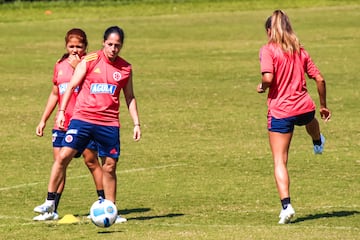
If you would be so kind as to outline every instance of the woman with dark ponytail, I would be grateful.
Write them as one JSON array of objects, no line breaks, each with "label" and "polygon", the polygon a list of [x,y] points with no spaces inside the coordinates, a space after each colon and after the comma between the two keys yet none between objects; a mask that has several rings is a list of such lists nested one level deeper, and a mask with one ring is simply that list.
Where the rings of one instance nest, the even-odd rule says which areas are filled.
[{"label": "woman with dark ponytail", "polygon": [[[40,137],[43,136],[46,123],[55,108],[60,105],[63,99],[63,96],[73,74],[75,68],[85,55],[88,44],[87,36],[83,30],[78,28],[73,28],[66,33],[65,40],[65,46],[66,52],[55,65],[52,81],[53,85],[44,112],[36,129],[36,135]],[[102,181],[102,170],[97,157],[97,147],[94,142],[90,142],[86,148],[82,153],[85,163],[92,175],[94,180],[98,196],[100,197],[104,197],[104,193]],[[79,88],[77,88],[72,95],[67,110],[63,113],[67,116],[67,120],[64,124],[64,127],[61,129],[55,124],[52,131],[52,139],[54,160],[59,159],[60,149],[68,127],[70,118],[72,117],[74,107]],[[64,176],[55,192],[55,206],[53,212],[46,212],[43,205],[38,206],[34,208],[34,211],[41,214],[32,219],[36,221],[55,220],[59,219],[58,211],[57,211],[60,199],[65,186],[65,173]],[[59,115],[59,107],[56,115]],[[80,152],[77,157],[81,155]]]}]

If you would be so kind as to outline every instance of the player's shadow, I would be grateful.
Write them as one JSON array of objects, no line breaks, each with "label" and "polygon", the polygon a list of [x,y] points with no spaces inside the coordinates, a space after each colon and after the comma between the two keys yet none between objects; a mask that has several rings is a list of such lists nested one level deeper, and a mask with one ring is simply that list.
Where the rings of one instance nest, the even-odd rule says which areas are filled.
[{"label": "player's shadow", "polygon": [[126,209],[118,210],[118,214],[120,215],[124,215],[132,213],[136,213],[147,212],[151,210],[150,208],[135,208],[133,209]]},{"label": "player's shadow", "polygon": [[178,213],[171,213],[163,215],[146,216],[141,216],[137,217],[127,218],[128,222],[130,220],[137,220],[141,221],[154,219],[161,218],[171,218],[184,216],[184,214]]},{"label": "player's shadow", "polygon": [[[133,209],[128,209],[118,210],[118,215],[124,215],[132,213],[136,213],[147,212],[151,210],[150,208],[137,208]],[[74,216],[81,217],[85,217],[89,216],[90,213],[87,213],[83,214],[78,214]]]},{"label": "player's shadow", "polygon": [[359,211],[335,211],[335,212],[316,214],[311,214],[304,217],[302,217],[298,218],[291,222],[292,223],[297,223],[310,220],[314,220],[324,218],[344,217],[355,215],[360,213]]},{"label": "player's shadow", "polygon": [[[184,216],[184,214],[178,213],[171,213],[163,215],[148,216],[130,217],[129,218],[125,216],[123,217],[126,217],[128,221],[135,220],[139,220],[141,221],[154,219],[159,218],[170,218]],[[122,216],[125,215],[132,213],[140,213],[147,212],[151,210],[150,208],[137,208],[133,209],[126,209],[120,210],[119,209],[118,214]]]}]

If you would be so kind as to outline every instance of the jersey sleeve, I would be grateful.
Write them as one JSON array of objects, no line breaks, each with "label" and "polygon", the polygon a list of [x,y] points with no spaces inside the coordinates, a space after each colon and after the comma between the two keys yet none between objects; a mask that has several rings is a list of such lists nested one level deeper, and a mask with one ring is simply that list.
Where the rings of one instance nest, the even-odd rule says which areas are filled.
[{"label": "jersey sleeve", "polygon": [[270,73],[274,73],[273,58],[273,54],[271,50],[269,48],[267,44],[260,49],[259,56],[260,63],[261,73],[266,73],[266,72]]},{"label": "jersey sleeve", "polygon": [[316,65],[315,64],[312,60],[308,52],[303,49],[302,50],[301,54],[303,55],[304,61],[304,69],[306,73],[309,78],[314,79],[320,72]]},{"label": "jersey sleeve", "polygon": [[92,70],[95,66],[99,60],[100,58],[100,54],[98,52],[94,52],[92,53],[91,53],[87,55],[83,58],[83,61],[86,61],[86,66],[87,72],[91,72]]}]

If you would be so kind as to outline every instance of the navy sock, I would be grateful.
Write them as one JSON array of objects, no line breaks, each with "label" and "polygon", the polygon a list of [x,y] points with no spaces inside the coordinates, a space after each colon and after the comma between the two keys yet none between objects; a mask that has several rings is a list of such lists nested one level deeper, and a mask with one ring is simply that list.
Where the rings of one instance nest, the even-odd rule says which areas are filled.
[{"label": "navy sock", "polygon": [[56,193],[55,200],[55,207],[54,212],[57,212],[58,205],[62,194],[60,193]]},{"label": "navy sock", "polygon": [[98,197],[102,197],[104,200],[105,198],[104,190],[97,190],[97,193]]},{"label": "navy sock", "polygon": [[56,194],[56,192],[48,192],[47,200],[55,200]]},{"label": "navy sock", "polygon": [[287,207],[291,202],[290,201],[290,197],[286,198],[285,198],[281,200],[282,208],[285,210]]},{"label": "navy sock", "polygon": [[320,146],[322,143],[321,139],[317,140],[313,140],[313,144],[316,145]]}]

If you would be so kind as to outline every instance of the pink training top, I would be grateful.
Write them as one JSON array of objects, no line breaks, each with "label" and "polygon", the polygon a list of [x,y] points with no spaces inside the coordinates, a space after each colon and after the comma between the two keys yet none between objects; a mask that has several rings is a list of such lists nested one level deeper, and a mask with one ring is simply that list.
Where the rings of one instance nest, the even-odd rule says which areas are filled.
[{"label": "pink training top", "polygon": [[295,54],[284,53],[281,47],[275,44],[269,43],[261,48],[260,53],[260,57],[261,73],[272,73],[274,77],[269,89],[267,105],[268,103],[268,110],[270,115],[276,118],[286,118],[309,112],[315,110],[315,104],[308,93],[306,85],[305,72],[309,78],[315,78],[320,72],[313,62],[308,53],[302,47],[299,54],[295,53]]},{"label": "pink training top", "polygon": [[130,64],[118,56],[114,62],[109,61],[107,57],[106,57],[101,49],[99,51],[89,54],[85,57],[87,72],[81,86],[81,90],[78,95],[73,115],[73,119],[76,119],[104,126],[120,126],[119,119],[119,108],[120,104],[119,97],[121,89],[125,87],[131,77],[132,69]]},{"label": "pink training top", "polygon": [[[59,107],[61,103],[63,98],[63,95],[70,81],[74,71],[73,67],[68,63],[65,58],[65,60],[61,61],[59,61],[55,64],[53,76],[53,81],[52,79],[53,84],[57,86],[58,90],[58,105]],[[66,131],[67,130],[69,123],[70,120],[72,116],[74,107],[76,101],[76,97],[78,93],[78,87],[74,92],[72,96],[66,109],[65,116],[65,121],[64,126]],[[53,128],[57,130],[60,130],[57,125],[56,122]],[[58,112],[58,110],[56,116],[55,120],[57,118]]]}]

